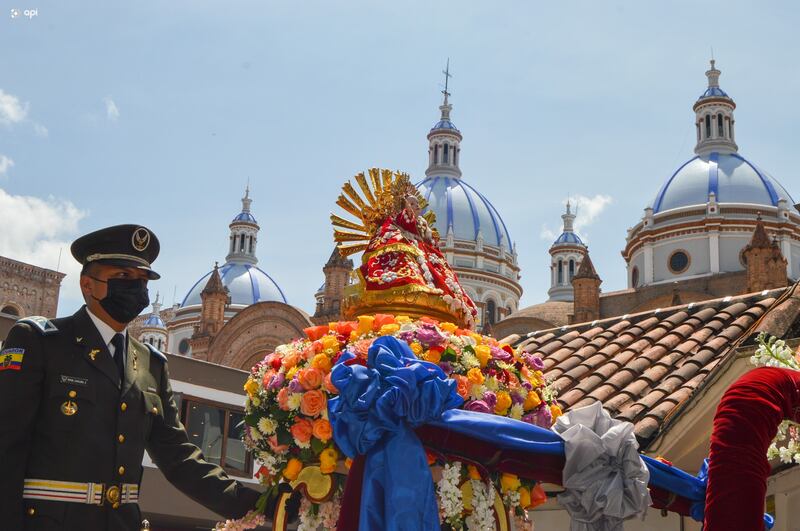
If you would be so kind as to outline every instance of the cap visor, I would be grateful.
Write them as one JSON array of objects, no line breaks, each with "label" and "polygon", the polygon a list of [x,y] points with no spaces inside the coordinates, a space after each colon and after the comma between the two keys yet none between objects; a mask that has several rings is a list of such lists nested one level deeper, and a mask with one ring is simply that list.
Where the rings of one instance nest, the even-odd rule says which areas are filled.
[{"label": "cap visor", "polygon": [[123,259],[104,259],[93,262],[99,264],[111,265],[121,267],[133,268],[145,271],[147,274],[149,280],[157,280],[161,278],[160,275],[147,266],[142,265],[141,263]]}]

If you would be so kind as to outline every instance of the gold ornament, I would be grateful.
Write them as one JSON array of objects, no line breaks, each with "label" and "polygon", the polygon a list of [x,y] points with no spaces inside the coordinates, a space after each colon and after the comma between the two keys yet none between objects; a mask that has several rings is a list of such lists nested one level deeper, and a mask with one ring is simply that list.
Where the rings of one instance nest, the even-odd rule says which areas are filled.
[{"label": "gold ornament", "polygon": [[70,400],[63,402],[61,408],[61,412],[66,416],[71,416],[77,413],[78,407],[76,403]]}]

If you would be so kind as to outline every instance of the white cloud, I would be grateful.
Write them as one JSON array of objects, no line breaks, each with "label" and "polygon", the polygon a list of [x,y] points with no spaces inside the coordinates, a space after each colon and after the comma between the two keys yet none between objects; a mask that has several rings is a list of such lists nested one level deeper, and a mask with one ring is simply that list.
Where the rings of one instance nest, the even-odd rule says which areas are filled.
[{"label": "white cloud", "polygon": [[6,176],[7,172],[10,168],[14,166],[14,161],[10,158],[5,155],[0,154],[0,177]]},{"label": "white cloud", "polygon": [[[582,195],[570,197],[569,201],[572,207],[572,211],[576,216],[573,226],[574,231],[588,244],[588,235],[586,229],[591,226],[607,206],[613,202],[613,197],[603,194],[597,194],[592,197],[582,196]],[[561,234],[562,226],[554,228],[547,224],[543,224],[540,233],[540,237],[545,240],[553,241]],[[562,203],[566,206],[566,200]]]},{"label": "white cloud", "polygon": [[48,129],[44,126],[38,123],[33,123],[34,130],[37,135],[41,137],[48,137],[49,133]]},{"label": "white cloud", "polygon": [[104,101],[106,108],[106,114],[108,119],[112,121],[116,121],[119,117],[120,113],[118,108],[116,104],[110,96],[104,97]]},{"label": "white cloud", "polygon": [[17,97],[11,94],[7,93],[0,89],[0,124],[6,125],[10,125],[24,121],[27,115],[28,103],[22,104]]},{"label": "white cloud", "polygon": [[62,283],[59,303],[60,313],[76,308],[82,300],[77,280],[81,266],[72,258],[69,250],[70,242],[78,233],[78,224],[87,214],[68,201],[49,197],[45,199],[29,196],[13,195],[0,188],[0,227],[4,227],[0,234],[0,255],[16,260],[59,271],[68,275]]}]

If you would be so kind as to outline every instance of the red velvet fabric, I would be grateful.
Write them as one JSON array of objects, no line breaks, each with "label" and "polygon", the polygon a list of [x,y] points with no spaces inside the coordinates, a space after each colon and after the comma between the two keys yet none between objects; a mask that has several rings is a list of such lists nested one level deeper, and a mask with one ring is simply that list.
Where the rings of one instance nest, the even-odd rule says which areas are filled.
[{"label": "red velvet fabric", "polygon": [[359,518],[365,459],[364,455],[358,455],[353,460],[349,469],[344,491],[339,517],[337,524],[337,531],[356,531],[359,527]]},{"label": "red velvet fabric", "polygon": [[705,521],[704,531],[760,531],[764,529],[763,519],[766,482],[770,469],[766,455],[767,448],[777,432],[777,427],[783,419],[797,417],[800,404],[800,372],[788,369],[774,368],[757,368],[744,375],[727,390],[719,404],[714,420],[709,457],[708,486],[706,496]]}]

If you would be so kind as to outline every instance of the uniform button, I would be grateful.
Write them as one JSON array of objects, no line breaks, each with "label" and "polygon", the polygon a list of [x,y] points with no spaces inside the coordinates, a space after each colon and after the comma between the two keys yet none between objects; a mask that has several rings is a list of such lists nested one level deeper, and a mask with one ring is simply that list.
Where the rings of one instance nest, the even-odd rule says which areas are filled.
[{"label": "uniform button", "polygon": [[123,443],[125,440],[125,438],[123,434],[119,434],[118,437],[118,439],[119,443]]},{"label": "uniform button", "polygon": [[35,508],[31,507],[29,509],[28,507],[27,513],[28,515],[33,516],[35,513]]},{"label": "uniform button", "polygon": [[76,391],[72,390],[71,389],[68,393],[68,396],[71,398],[75,398],[77,395]]},{"label": "uniform button", "polygon": [[124,401],[120,406],[121,411],[125,411],[127,409],[127,405]]},{"label": "uniform button", "polygon": [[158,408],[154,406],[152,409],[152,413],[154,414],[158,414]]},{"label": "uniform button", "polygon": [[119,475],[121,476],[125,473],[125,469],[124,466],[120,466],[118,470]]}]

